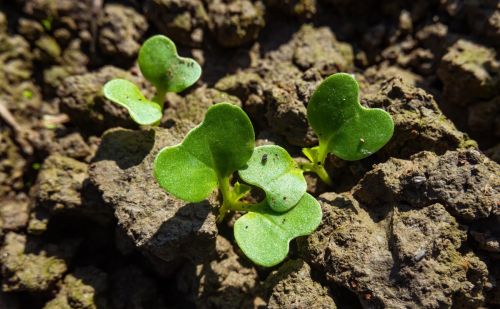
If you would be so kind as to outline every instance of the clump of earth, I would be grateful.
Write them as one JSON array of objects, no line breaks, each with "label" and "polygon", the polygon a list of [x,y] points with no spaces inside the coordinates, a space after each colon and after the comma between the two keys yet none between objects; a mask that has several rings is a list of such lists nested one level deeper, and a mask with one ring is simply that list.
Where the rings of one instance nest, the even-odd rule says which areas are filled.
[{"label": "clump of earth", "polygon": [[[365,1],[357,3],[343,0],[158,0],[132,1],[13,0],[0,3],[0,309],[155,308],[497,308],[500,304],[500,10],[499,1]],[[307,175],[308,191],[318,199],[324,212],[321,225],[313,234],[294,240],[287,260],[273,268],[256,267],[243,255],[232,237],[232,219],[216,225],[218,194],[200,203],[185,203],[162,190],[152,176],[152,163],[160,148],[179,143],[188,131],[200,122],[209,106],[225,100],[243,108],[254,124],[258,144],[279,144],[300,160],[300,148],[313,146],[318,140],[307,123],[306,106],[315,88],[325,77],[338,72],[353,73],[360,85],[362,105],[385,109],[395,121],[395,135],[383,149],[362,161],[350,162],[329,156],[326,165],[334,183],[330,188],[311,175]],[[153,89],[139,72],[136,59],[140,46],[149,36],[161,33],[176,42],[180,54],[195,58],[203,67],[202,79],[183,93],[167,95],[165,114],[158,128],[138,128],[124,109],[105,99],[100,88],[111,78],[126,78],[138,84],[151,96]]]}]

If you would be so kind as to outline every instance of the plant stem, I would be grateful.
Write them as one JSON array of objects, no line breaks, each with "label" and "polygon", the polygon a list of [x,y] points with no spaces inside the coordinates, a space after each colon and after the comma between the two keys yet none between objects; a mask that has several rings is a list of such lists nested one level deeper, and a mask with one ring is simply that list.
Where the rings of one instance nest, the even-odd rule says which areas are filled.
[{"label": "plant stem", "polygon": [[[303,150],[303,151],[311,162],[302,163],[298,166],[305,172],[312,172],[318,175],[323,182],[332,187],[333,183],[330,177],[325,168],[325,164],[326,158],[328,154],[327,148],[325,143],[320,140],[318,148],[317,146],[317,151],[311,151],[314,149],[307,149],[307,151]],[[309,153],[309,155],[306,154]]]},{"label": "plant stem", "polygon": [[319,164],[311,162],[306,162],[308,163],[302,163],[298,166],[305,172],[312,172],[318,175],[319,178],[325,183],[330,186],[332,186],[333,182],[330,177],[325,168],[323,163]]},{"label": "plant stem", "polygon": [[245,202],[241,202],[238,197],[230,183],[230,176],[224,177],[219,177],[219,187],[223,200],[222,205],[219,210],[219,214],[217,220],[218,224],[222,221],[227,212],[231,211],[248,211],[260,204],[252,204]]},{"label": "plant stem", "polygon": [[154,102],[160,105],[161,109],[163,110],[165,99],[165,98],[167,91],[163,89],[159,88],[155,89],[157,90],[155,95],[152,99],[152,102]]}]

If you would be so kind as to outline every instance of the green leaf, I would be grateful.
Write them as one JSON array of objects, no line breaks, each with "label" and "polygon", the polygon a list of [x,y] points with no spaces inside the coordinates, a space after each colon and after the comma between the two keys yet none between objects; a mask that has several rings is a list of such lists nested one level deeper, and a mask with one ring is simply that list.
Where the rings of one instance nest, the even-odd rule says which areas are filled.
[{"label": "green leaf", "polygon": [[243,198],[248,195],[251,191],[252,187],[245,184],[244,183],[236,182],[233,189],[234,191],[234,196],[236,201],[237,201]]},{"label": "green leaf", "polygon": [[145,41],[140,50],[139,54],[138,61],[142,74],[158,89],[168,92],[180,92],[194,84],[201,77],[201,67],[195,60],[178,56],[175,44],[168,38],[162,35],[156,35]]},{"label": "green leaf", "polygon": [[327,152],[332,153],[343,160],[357,160],[365,158],[382,148],[392,137],[394,129],[394,124],[390,115],[382,109],[364,108],[359,101],[359,87],[356,81],[351,75],[343,73],[337,73],[324,80],[313,94],[307,108],[308,121],[319,137],[320,143],[320,148],[326,148]]},{"label": "green leaf", "polygon": [[178,145],[162,149],[155,159],[154,166],[154,174],[162,188],[178,198],[192,202],[198,202],[208,197],[214,189],[218,187],[219,182],[222,178],[230,176],[233,172],[244,167],[253,152],[255,137],[251,121],[242,109],[229,103],[219,103],[210,107],[207,112],[204,121],[198,126],[190,131],[182,143]]},{"label": "green leaf", "polygon": [[303,175],[303,171],[298,168],[296,163],[284,148],[274,145],[258,146],[248,162],[246,168],[238,172],[240,176],[245,182],[262,188],[266,193],[266,198],[269,205],[275,212],[284,212],[294,207],[304,194],[307,188],[307,184]]},{"label": "green leaf", "polygon": [[289,250],[289,242],[296,237],[310,234],[321,224],[322,214],[321,207],[314,197],[305,193],[297,205],[289,211],[284,213],[278,213],[273,211],[265,204],[261,207],[240,217],[235,223],[234,228],[234,235],[238,245],[249,259],[259,265],[269,267],[276,265],[285,259]]},{"label": "green leaf", "polygon": [[146,99],[136,85],[129,81],[122,79],[114,79],[104,84],[103,91],[106,98],[126,108],[128,111],[132,119],[137,123],[141,125],[151,125],[159,122],[162,117],[162,111],[159,105]]}]

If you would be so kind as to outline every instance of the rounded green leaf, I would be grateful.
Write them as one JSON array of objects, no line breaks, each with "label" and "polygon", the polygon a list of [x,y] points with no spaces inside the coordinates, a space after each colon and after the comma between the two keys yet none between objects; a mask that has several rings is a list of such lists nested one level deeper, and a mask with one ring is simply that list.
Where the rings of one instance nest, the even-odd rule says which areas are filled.
[{"label": "rounded green leaf", "polygon": [[321,147],[326,147],[327,151],[344,160],[357,160],[365,158],[382,148],[392,137],[394,129],[394,124],[390,115],[382,109],[363,107],[359,101],[359,85],[351,75],[343,73],[337,73],[327,78],[321,83],[312,96],[307,108],[308,121],[319,137]]},{"label": "rounded green leaf", "polygon": [[204,121],[198,126],[190,131],[182,143],[178,145],[164,148],[157,156],[154,163],[154,174],[161,187],[176,197],[187,201],[198,202],[208,197],[213,190],[217,188],[219,179],[227,177],[237,170],[244,167],[246,163],[251,156],[254,148],[254,131],[250,120],[242,109],[229,103],[219,103],[210,107],[207,112]]},{"label": "rounded green leaf", "polygon": [[215,170],[201,161],[187,149],[181,145],[174,147],[168,147],[162,150],[156,158],[154,164],[154,174],[161,187],[173,195],[180,199],[192,202],[198,202],[208,197],[213,190],[218,187],[218,179]]},{"label": "rounded green leaf", "polygon": [[168,38],[162,35],[156,35],[145,41],[140,50],[139,54],[138,61],[142,74],[157,88],[169,92],[180,92],[194,84],[201,77],[201,67],[195,60],[178,56],[175,44]]},{"label": "rounded green leaf", "polygon": [[129,81],[122,79],[113,79],[105,84],[103,88],[103,92],[106,98],[126,108],[128,111],[132,119],[137,123],[141,125],[151,125],[159,122],[162,117],[162,111],[159,105],[146,99],[136,85]]},{"label": "rounded green leaf", "polygon": [[284,213],[278,213],[273,211],[266,205],[244,215],[235,222],[234,229],[234,235],[238,245],[249,259],[259,265],[269,267],[276,265],[285,259],[289,250],[289,242],[293,239],[299,236],[309,235],[321,224],[322,214],[321,207],[314,197],[305,193],[296,206],[289,211]]},{"label": "rounded green leaf", "polygon": [[267,202],[272,209],[277,212],[282,212],[287,211],[296,205],[306,191],[307,185],[302,170],[298,168],[296,163],[284,148],[274,145],[264,145],[256,148],[245,169],[238,171],[241,178],[246,182],[252,185],[258,186],[266,192],[266,198]]}]

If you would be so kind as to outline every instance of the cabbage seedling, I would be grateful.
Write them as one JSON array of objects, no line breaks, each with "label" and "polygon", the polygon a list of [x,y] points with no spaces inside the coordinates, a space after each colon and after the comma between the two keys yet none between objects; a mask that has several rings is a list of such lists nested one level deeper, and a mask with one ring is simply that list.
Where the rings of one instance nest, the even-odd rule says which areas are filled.
[{"label": "cabbage seedling", "polygon": [[[234,233],[236,241],[244,253],[256,264],[264,266],[273,266],[285,259],[289,249],[289,243],[293,238],[312,233],[321,222],[322,213],[319,203],[310,195],[306,193],[306,184],[303,174],[286,150],[278,146],[270,145],[255,148],[255,136],[251,121],[242,109],[229,103],[219,103],[209,108],[203,122],[189,132],[181,144],[161,149],[154,162],[154,174],[160,186],[175,197],[191,202],[198,202],[208,198],[218,187],[222,201],[218,219],[219,223],[229,211],[246,212],[235,222]],[[253,185],[265,191],[266,197],[258,203],[251,203],[245,200],[251,190]],[[232,177],[236,171],[244,183],[236,182],[232,185]]]},{"label": "cabbage seedling", "polygon": [[344,160],[352,161],[362,159],[371,155],[384,146],[392,137],[394,129],[394,124],[390,115],[382,109],[374,108],[366,108],[361,105],[359,99],[359,87],[357,82],[350,74],[338,73],[332,75],[323,81],[314,92],[307,107],[307,117],[309,123],[318,136],[319,145],[312,148],[303,148],[303,153],[311,161],[301,165],[302,170],[315,173],[326,183],[331,185],[332,181],[324,167],[326,157],[330,153]]},{"label": "cabbage seedling", "polygon": [[150,100],[146,99],[139,88],[133,83],[124,79],[114,79],[106,83],[103,88],[103,92],[106,98],[127,109],[132,119],[137,123],[141,125],[156,125],[162,119],[165,96],[167,92],[180,92],[194,84],[198,80],[201,75],[201,67],[195,60],[179,56],[175,45],[170,39],[162,35],[156,35],[145,41],[140,50],[138,60],[140,69],[144,77],[154,85],[156,92],[155,96]]}]

